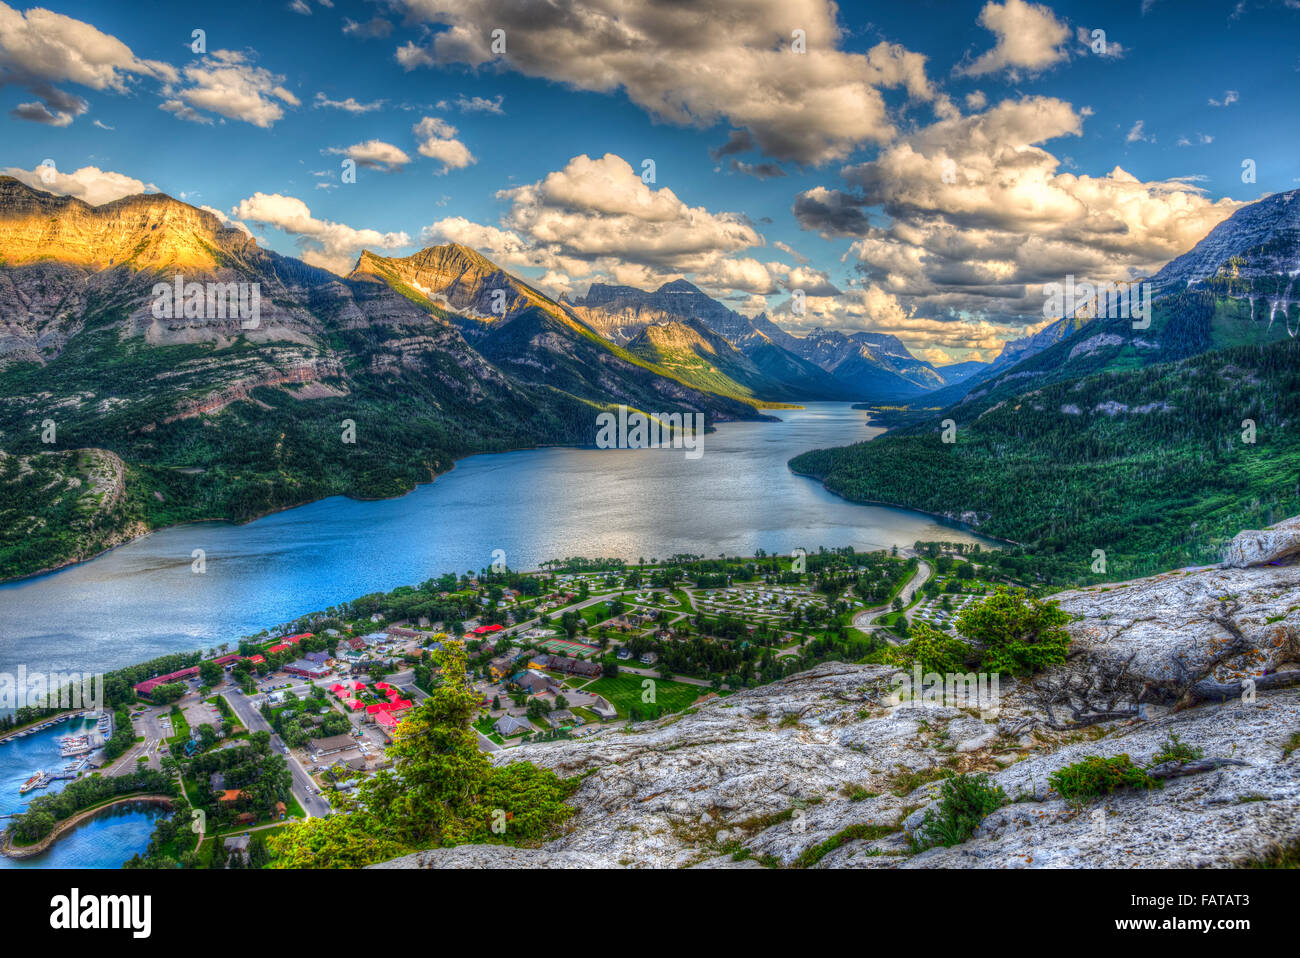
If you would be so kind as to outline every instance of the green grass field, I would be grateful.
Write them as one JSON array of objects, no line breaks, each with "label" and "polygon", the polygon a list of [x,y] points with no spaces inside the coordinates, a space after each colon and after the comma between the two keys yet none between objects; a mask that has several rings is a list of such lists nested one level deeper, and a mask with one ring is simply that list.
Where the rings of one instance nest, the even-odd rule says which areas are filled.
[{"label": "green grass field", "polygon": [[665,714],[678,711],[687,707],[708,690],[683,683],[654,679],[655,703],[643,702],[643,693],[647,691],[642,684],[646,679],[640,675],[622,674],[614,678],[603,677],[584,687],[582,691],[601,695],[613,704],[621,718],[627,717],[631,709],[635,708],[644,715],[657,706]]}]

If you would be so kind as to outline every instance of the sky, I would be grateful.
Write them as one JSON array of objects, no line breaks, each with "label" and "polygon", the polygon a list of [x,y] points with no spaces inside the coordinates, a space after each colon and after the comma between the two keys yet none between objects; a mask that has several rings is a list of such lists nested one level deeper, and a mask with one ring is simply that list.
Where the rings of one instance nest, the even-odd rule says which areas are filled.
[{"label": "sky", "polygon": [[204,6],[125,0],[0,9],[0,171],[98,205],[133,193],[158,190],[211,211],[277,251],[346,275],[363,249],[398,257],[441,242],[461,241],[555,296],[581,297],[593,281],[652,288],[683,276],[742,313],[765,312],[797,335],[818,327],[891,333],[933,363],[993,358],[1004,341],[1043,326],[1044,283],[1139,279],[1188,249],[1242,204],[1299,186],[1300,0],[1126,0],[1110,3],[928,0],[834,4],[819,0],[556,0],[237,0]]}]

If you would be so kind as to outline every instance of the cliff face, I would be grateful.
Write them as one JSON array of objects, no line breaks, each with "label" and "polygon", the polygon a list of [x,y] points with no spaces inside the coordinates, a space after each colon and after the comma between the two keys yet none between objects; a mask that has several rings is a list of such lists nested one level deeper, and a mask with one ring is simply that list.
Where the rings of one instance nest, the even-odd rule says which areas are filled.
[{"label": "cliff face", "polygon": [[[628,731],[607,730],[587,740],[532,745],[498,755],[498,762],[526,759],[564,775],[589,773],[573,799],[578,811],[567,834],[539,849],[470,846],[411,855],[379,867],[745,867],[791,865],[813,849],[817,867],[1231,867],[1300,840],[1300,688],[1287,683],[1300,671],[1300,566],[1291,564],[1183,571],[1061,595],[1061,606],[1074,614],[1071,660],[1029,681],[1002,681],[999,706],[987,713],[948,705],[890,704],[893,668],[831,664]],[[1135,763],[1149,764],[1171,734],[1204,751],[1204,760],[1151,791],[1121,792],[1075,808],[1048,787],[1050,774],[1087,756],[1130,755]],[[910,855],[906,836],[934,806],[940,772],[987,771],[1011,799],[962,844]],[[1108,708],[1125,714],[1120,718],[1069,727],[1080,717]],[[1255,697],[1241,695],[1241,679],[1255,678]]]}]

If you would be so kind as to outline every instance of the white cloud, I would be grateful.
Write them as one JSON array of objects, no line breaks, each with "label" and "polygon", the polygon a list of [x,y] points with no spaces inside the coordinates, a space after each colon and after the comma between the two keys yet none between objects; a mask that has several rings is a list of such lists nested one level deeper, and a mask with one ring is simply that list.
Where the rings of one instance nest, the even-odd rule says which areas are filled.
[{"label": "white cloud", "polygon": [[268,128],[285,115],[281,103],[297,107],[301,101],[282,85],[284,78],[260,67],[253,66],[244,54],[226,50],[216,50],[202,61],[183,67],[184,85],[168,85],[163,92],[171,98],[161,107],[183,118],[200,122],[197,113],[184,111],[183,107],[188,106],[193,111],[206,110],[227,118],[240,120],[262,128]]},{"label": "white cloud", "polygon": [[1213,98],[1208,99],[1208,105],[1215,107],[1226,107],[1236,102],[1240,99],[1238,91],[1232,90],[1227,90],[1221,100]]},{"label": "white cloud", "polygon": [[24,87],[37,97],[40,103],[24,103],[10,112],[13,117],[64,127],[88,110],[88,104],[83,98],[59,88],[56,83],[71,82],[99,91],[127,92],[131,76],[147,76],[166,81],[175,80],[176,70],[166,63],[138,58],[126,44],[86,22],[36,7],[23,13],[0,1],[0,86],[9,85]]},{"label": "white cloud", "polygon": [[35,189],[59,195],[65,195],[77,198],[93,206],[97,206],[128,196],[136,195],[154,189],[137,179],[117,172],[102,170],[93,166],[83,167],[71,173],[64,173],[50,167],[39,166],[30,171],[12,167],[5,169],[4,173],[17,179]]},{"label": "white cloud", "polygon": [[1069,36],[1069,27],[1057,19],[1049,7],[1020,0],[1008,0],[1004,5],[990,1],[981,10],[977,21],[996,36],[995,46],[969,63],[957,66],[955,73],[978,76],[1007,71],[1013,80],[1023,73],[1033,74],[1040,72],[1068,58],[1064,45]]},{"label": "white cloud", "polygon": [[579,277],[653,288],[669,280],[689,276],[704,289],[715,293],[737,291],[764,295],[802,283],[817,289],[829,288],[829,280],[819,271],[735,255],[765,242],[743,216],[688,206],[670,188],[648,185],[626,160],[611,153],[596,159],[582,154],[535,183],[499,191],[497,197],[510,203],[499,227],[474,223],[462,217],[447,217],[426,227],[420,239],[427,243],[453,241],[478,249],[503,266],[536,268],[549,272],[548,288],[572,292]]},{"label": "white cloud", "polygon": [[[1067,273],[1096,281],[1115,281],[1152,273],[1170,259],[1188,250],[1240,204],[1230,200],[1208,201],[1197,188],[1182,180],[1142,182],[1118,166],[1101,178],[1062,171],[1059,159],[1040,144],[1060,137],[1082,135],[1082,116],[1067,103],[1054,98],[1033,97],[1004,101],[984,113],[935,123],[890,146],[873,161],[844,169],[845,190],[815,188],[797,196],[794,211],[804,228],[830,235],[855,235],[850,255],[866,281],[898,300],[909,314],[940,323],[958,317],[979,317],[1003,326],[1041,319],[1041,283],[1061,280]],[[880,226],[866,221],[865,210],[880,207]]]},{"label": "white cloud", "polygon": [[471,112],[485,112],[500,115],[504,115],[503,106],[504,96],[499,94],[494,97],[488,98],[477,96],[467,97],[460,95],[453,101],[439,101],[435,106],[440,110],[447,110],[454,107],[462,113]]},{"label": "white cloud", "polygon": [[1144,121],[1138,120],[1130,129],[1125,138],[1127,143],[1142,142],[1155,142],[1155,137],[1144,134]]},{"label": "white cloud", "polygon": [[[619,90],[657,119],[676,124],[708,126],[724,120],[751,133],[760,150],[777,159],[820,164],[844,158],[862,143],[887,142],[895,132],[879,89],[901,87],[915,100],[939,102],[925,75],[925,57],[884,41],[864,54],[842,51],[835,5],[825,0],[721,0],[705,5],[648,3],[643,0],[574,0],[570,3],[521,6],[514,0],[400,0],[410,19],[443,25],[423,47],[412,41],[399,46],[395,57],[406,69],[464,64],[475,68],[500,63],[528,76],[543,77],[584,90],[611,93]],[[488,26],[506,30],[506,53],[493,54]],[[806,31],[806,54],[792,51],[792,30]]]},{"label": "white cloud", "polygon": [[386,172],[400,171],[405,165],[411,162],[410,156],[395,145],[376,139],[372,139],[343,148],[329,148],[326,152],[333,154],[346,156],[354,160],[361,166]]},{"label": "white cloud", "polygon": [[411,238],[404,232],[382,232],[371,229],[358,229],[341,223],[315,218],[306,203],[296,197],[258,192],[240,202],[230,213],[234,219],[273,226],[296,238],[304,261],[343,275],[351,270],[360,251],[367,248],[389,250],[410,246]]},{"label": "white cloud", "polygon": [[343,100],[332,100],[322,92],[318,92],[315,97],[313,105],[317,108],[330,108],[343,110],[355,114],[362,114],[381,109],[385,103],[383,99],[367,103],[363,103],[350,96]]},{"label": "white cloud", "polygon": [[1103,29],[1097,37],[1093,37],[1094,30],[1099,28],[1088,28],[1080,26],[1076,31],[1076,38],[1080,46],[1080,53],[1096,55],[1108,59],[1122,59],[1127,51],[1121,44],[1109,38]]},{"label": "white cloud", "polygon": [[442,172],[463,168],[477,161],[466,146],[456,138],[457,129],[440,118],[434,117],[425,117],[411,129],[419,141],[418,151],[421,155],[441,161],[444,165]]}]

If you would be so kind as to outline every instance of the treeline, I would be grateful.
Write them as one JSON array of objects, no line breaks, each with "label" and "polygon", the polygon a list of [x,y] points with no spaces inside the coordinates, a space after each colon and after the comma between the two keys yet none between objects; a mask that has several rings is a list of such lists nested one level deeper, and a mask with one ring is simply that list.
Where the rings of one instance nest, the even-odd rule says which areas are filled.
[{"label": "treeline", "polygon": [[1224,543],[1240,529],[1264,526],[1300,512],[1300,433],[1294,425],[1300,415],[1300,342],[1289,340],[1265,346],[1220,350],[1177,362],[1054,384],[1010,402],[968,411],[959,406],[944,414],[957,420],[956,443],[943,443],[938,419],[920,430],[839,449],[814,451],[791,460],[792,468],[821,477],[832,490],[853,499],[889,502],[938,514],[976,513],[982,532],[1018,542],[1024,549],[1010,552],[1019,573],[1046,582],[1070,583],[1134,577],[1180,566],[1217,561]]},{"label": "treeline", "polygon": [[112,799],[135,793],[145,793],[173,795],[176,789],[175,780],[167,773],[147,768],[142,768],[121,776],[92,776],[71,781],[61,792],[38,797],[30,803],[26,812],[11,820],[10,829],[19,844],[31,844],[47,836],[58,823],[90,807]]}]

